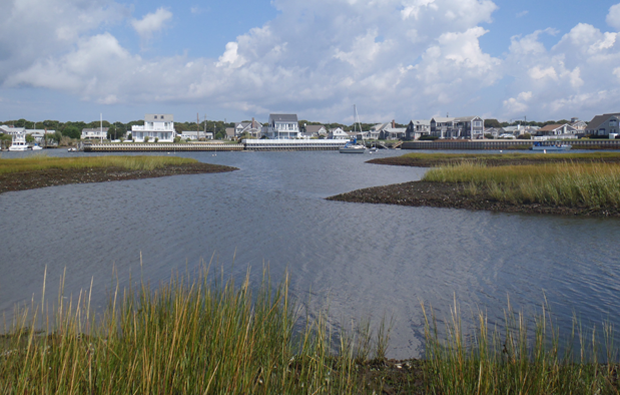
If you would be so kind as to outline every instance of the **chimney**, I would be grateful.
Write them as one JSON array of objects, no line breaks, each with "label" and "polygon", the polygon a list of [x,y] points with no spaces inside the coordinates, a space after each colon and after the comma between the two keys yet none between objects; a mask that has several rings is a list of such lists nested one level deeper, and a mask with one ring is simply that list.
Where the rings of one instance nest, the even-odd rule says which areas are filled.
[{"label": "chimney", "polygon": [[253,128],[254,130],[255,126],[255,119],[253,116],[251,126],[251,128]]},{"label": "chimney", "polygon": [[392,120],[392,128],[393,128],[397,127],[395,125],[395,120]]}]

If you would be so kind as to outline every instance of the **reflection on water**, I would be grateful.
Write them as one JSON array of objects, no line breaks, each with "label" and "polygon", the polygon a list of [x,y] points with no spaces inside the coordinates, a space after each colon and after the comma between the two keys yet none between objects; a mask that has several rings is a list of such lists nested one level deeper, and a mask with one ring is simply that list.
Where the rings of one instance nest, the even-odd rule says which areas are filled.
[{"label": "reflection on water", "polygon": [[[513,306],[533,313],[546,297],[561,324],[567,327],[574,312],[585,322],[618,321],[620,288],[618,279],[620,222],[616,220],[499,214],[461,210],[354,204],[326,201],[324,197],[361,188],[420,179],[423,169],[363,164],[369,155],[342,155],[335,152],[238,152],[177,154],[207,162],[235,166],[241,170],[232,173],[180,176],[152,179],[55,187],[0,195],[0,267],[0,309],[8,316],[16,303],[26,303],[40,296],[45,266],[48,272],[48,299],[57,292],[57,282],[67,267],[66,295],[88,288],[93,277],[96,305],[104,306],[116,271],[122,286],[141,278],[154,284],[167,279],[175,271],[193,270],[203,259],[230,275],[243,276],[250,265],[253,281],[260,282],[262,266],[268,264],[273,278],[278,279],[289,269],[293,294],[315,312],[327,305],[335,325],[355,319],[394,317],[389,356],[400,358],[420,356],[423,324],[420,302],[433,305],[439,318],[446,317],[454,297],[460,302],[464,316],[481,308],[489,314],[490,323],[501,321],[508,295]],[[401,154],[381,150],[379,156]]]}]

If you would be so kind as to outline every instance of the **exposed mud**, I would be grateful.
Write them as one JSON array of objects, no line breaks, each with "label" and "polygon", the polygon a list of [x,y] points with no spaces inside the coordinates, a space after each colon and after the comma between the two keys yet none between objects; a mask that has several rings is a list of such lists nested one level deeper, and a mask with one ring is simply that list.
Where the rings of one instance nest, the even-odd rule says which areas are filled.
[{"label": "exposed mud", "polygon": [[129,170],[118,167],[97,167],[82,169],[51,169],[4,174],[0,174],[0,193],[48,187],[60,185],[114,181],[161,177],[185,174],[195,174],[227,172],[237,170],[236,168],[225,166],[202,163],[193,163],[182,165],[170,165],[152,170]]},{"label": "exposed mud", "polygon": [[497,212],[558,215],[573,216],[609,217],[620,217],[620,210],[613,208],[565,207],[536,204],[518,204],[495,200],[481,187],[476,195],[465,193],[465,187],[458,183],[447,183],[418,181],[392,185],[362,189],[327,198],[330,200],[363,203],[390,204],[408,206],[420,206],[465,209],[477,211],[481,210]]}]

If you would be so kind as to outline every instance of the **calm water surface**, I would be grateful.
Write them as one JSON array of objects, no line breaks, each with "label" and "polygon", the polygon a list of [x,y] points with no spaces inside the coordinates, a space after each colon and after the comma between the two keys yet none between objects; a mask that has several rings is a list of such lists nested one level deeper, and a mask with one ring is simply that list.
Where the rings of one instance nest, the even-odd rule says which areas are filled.
[{"label": "calm water surface", "polygon": [[[418,357],[422,352],[423,317],[420,302],[432,304],[440,319],[448,316],[454,298],[459,301],[465,319],[480,308],[489,314],[490,323],[500,322],[509,296],[511,305],[534,314],[546,297],[563,330],[567,332],[574,313],[585,323],[599,323],[608,319],[620,327],[620,253],[620,220],[487,213],[462,210],[340,203],[323,200],[329,196],[361,188],[417,180],[423,175],[424,169],[364,164],[370,155],[342,155],[335,152],[237,152],[176,154],[206,162],[235,166],[241,170],[232,173],[180,176],[152,179],[55,187],[0,194],[0,310],[9,318],[15,304],[40,299],[45,266],[48,274],[47,299],[57,294],[59,280],[66,267],[65,296],[76,295],[80,289],[88,289],[93,278],[94,304],[104,306],[117,273],[121,286],[141,277],[154,284],[168,279],[173,271],[194,270],[203,259],[232,276],[243,277],[250,265],[253,283],[259,284],[263,265],[269,264],[272,277],[279,280],[288,268],[293,295],[315,312],[328,307],[334,326],[347,325],[353,320],[393,318],[389,356],[397,358]],[[376,156],[401,155],[400,151],[380,151]],[[50,151],[49,155],[68,155],[62,151]],[[2,153],[3,159],[20,155]]]}]

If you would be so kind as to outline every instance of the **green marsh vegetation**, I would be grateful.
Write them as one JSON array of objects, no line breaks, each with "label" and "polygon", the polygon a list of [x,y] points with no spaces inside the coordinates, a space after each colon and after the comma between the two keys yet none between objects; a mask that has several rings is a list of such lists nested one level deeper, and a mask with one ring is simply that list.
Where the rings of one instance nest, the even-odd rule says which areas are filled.
[{"label": "green marsh vegetation", "polygon": [[37,171],[50,169],[71,170],[76,170],[92,168],[99,168],[114,167],[129,170],[152,170],[167,166],[176,166],[196,163],[200,163],[196,159],[162,156],[95,156],[66,158],[50,157],[43,155],[37,155],[26,158],[12,159],[4,159],[0,158],[0,174],[5,174],[21,172]]},{"label": "green marsh vegetation", "polygon": [[504,314],[503,329],[490,326],[486,314],[479,312],[475,318],[475,333],[464,333],[462,328],[461,313],[456,304],[445,322],[445,336],[439,335],[437,322],[432,311],[425,312],[426,356],[425,375],[428,393],[439,394],[619,394],[617,356],[613,338],[613,326],[604,323],[601,329],[584,330],[575,317],[573,327],[570,333],[562,335],[557,327],[546,305],[542,306],[540,314],[532,319],[514,311],[509,304]]},{"label": "green marsh vegetation", "polygon": [[[139,289],[113,289],[106,312],[95,317],[90,305],[91,293],[80,293],[76,299],[65,299],[61,294],[51,312],[43,298],[40,304],[18,311],[11,325],[5,325],[0,356],[0,393],[6,394],[269,394],[319,393],[350,394],[372,392],[372,385],[358,373],[359,364],[372,358],[384,359],[386,341],[372,341],[370,331],[361,331],[362,336],[333,336],[322,313],[312,319],[303,316],[289,299],[287,279],[274,287],[265,271],[258,291],[252,292],[248,275],[242,284],[210,278],[206,268],[192,281],[189,276],[175,276],[155,289],[143,283]],[[382,385],[380,381],[373,388],[380,393]]]},{"label": "green marsh vegetation", "polygon": [[547,163],[531,165],[490,166],[478,163],[468,162],[431,169],[426,174],[422,181],[459,183],[464,185],[464,192],[470,195],[485,194],[493,199],[514,204],[533,203],[569,207],[610,208],[620,209],[620,165],[615,163],[578,163],[566,161],[558,163]]},{"label": "green marsh vegetation", "polygon": [[389,337],[383,323],[374,335],[367,324],[351,331],[352,335],[331,333],[325,312],[312,318],[302,313],[288,294],[288,275],[280,284],[272,284],[268,271],[263,271],[262,282],[257,290],[250,283],[250,274],[239,284],[220,276],[210,276],[207,266],[196,275],[179,275],[153,289],[142,281],[137,289],[112,287],[106,310],[95,315],[91,308],[91,291],[79,293],[75,298],[63,298],[64,275],[61,280],[59,297],[51,309],[46,302],[44,285],[42,301],[17,310],[12,322],[5,325],[0,341],[0,394],[126,394],[411,394],[566,394],[618,394],[618,365],[610,362],[617,360],[612,325],[603,325],[601,331],[583,331],[576,319],[571,333],[561,335],[545,305],[540,316],[530,319],[508,307],[501,328],[490,326],[484,313],[474,316],[473,331],[464,331],[457,302],[440,329],[434,312],[423,305],[426,355],[423,360],[391,361],[385,358]]}]

